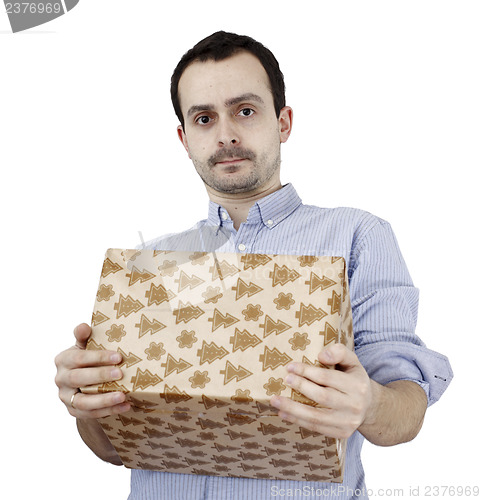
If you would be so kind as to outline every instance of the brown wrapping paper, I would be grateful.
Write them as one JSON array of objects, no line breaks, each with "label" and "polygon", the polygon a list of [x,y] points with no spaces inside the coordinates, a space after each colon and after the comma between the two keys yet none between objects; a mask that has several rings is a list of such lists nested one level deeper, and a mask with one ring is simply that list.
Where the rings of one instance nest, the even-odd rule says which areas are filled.
[{"label": "brown wrapping paper", "polygon": [[87,348],[116,350],[122,354],[123,379],[118,382],[82,388],[85,393],[124,391],[132,405],[130,412],[98,420],[127,467],[182,473],[273,479],[342,482],[346,441],[323,436],[280,419],[269,401],[275,393],[313,406],[317,404],[284,385],[286,366],[292,360],[321,366],[316,356],[326,345],[341,342],[353,350],[352,320],[344,258],[339,257],[155,251],[109,249],[105,257],[92,319],[92,333]]}]

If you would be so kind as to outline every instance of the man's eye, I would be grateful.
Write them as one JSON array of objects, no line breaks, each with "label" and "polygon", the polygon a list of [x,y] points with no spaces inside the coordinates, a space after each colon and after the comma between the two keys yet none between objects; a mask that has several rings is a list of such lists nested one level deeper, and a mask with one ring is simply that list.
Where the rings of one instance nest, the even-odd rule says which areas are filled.
[{"label": "man's eye", "polygon": [[254,114],[254,110],[250,108],[243,108],[240,112],[241,115],[246,117],[251,116]]},{"label": "man's eye", "polygon": [[198,123],[204,125],[209,123],[210,121],[210,117],[205,115],[202,115],[196,119],[196,123]]}]

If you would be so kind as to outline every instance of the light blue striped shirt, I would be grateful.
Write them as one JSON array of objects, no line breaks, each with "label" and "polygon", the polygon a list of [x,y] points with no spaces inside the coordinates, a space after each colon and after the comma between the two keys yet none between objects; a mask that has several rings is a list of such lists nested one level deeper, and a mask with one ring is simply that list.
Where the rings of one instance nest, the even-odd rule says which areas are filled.
[{"label": "light blue striped shirt", "polygon": [[[156,239],[138,247],[163,250],[203,251],[342,256],[347,263],[355,340],[355,352],[371,378],[382,384],[402,379],[416,382],[426,391],[429,406],[437,401],[447,387],[453,376],[447,357],[427,349],[414,332],[417,319],[418,290],[414,287],[390,225],[385,221],[367,212],[351,208],[322,208],[303,204],[292,184],[287,184],[277,191],[256,202],[250,209],[247,219],[236,231],[229,215],[223,207],[211,201],[207,219],[200,222],[189,231]],[[360,454],[364,438],[357,430],[348,440],[344,482],[339,484],[285,480],[246,479],[132,470],[130,500],[254,500],[296,498],[350,499],[367,497]]]}]

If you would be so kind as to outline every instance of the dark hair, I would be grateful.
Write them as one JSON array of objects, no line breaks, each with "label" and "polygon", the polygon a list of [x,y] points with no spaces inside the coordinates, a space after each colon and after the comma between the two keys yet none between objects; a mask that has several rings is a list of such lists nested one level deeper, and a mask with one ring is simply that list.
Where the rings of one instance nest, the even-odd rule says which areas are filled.
[{"label": "dark hair", "polygon": [[242,51],[247,51],[257,57],[268,75],[273,96],[275,112],[278,118],[280,111],[285,105],[285,89],[284,78],[279,66],[278,62],[272,52],[263,45],[252,38],[248,36],[243,36],[223,31],[218,31],[197,43],[194,47],[185,53],[179,62],[173,73],[171,80],[171,97],[175,112],[183,128],[184,126],[184,120],[180,106],[178,87],[180,78],[187,67],[192,63],[196,61],[204,62],[208,60],[220,61],[228,58]]}]

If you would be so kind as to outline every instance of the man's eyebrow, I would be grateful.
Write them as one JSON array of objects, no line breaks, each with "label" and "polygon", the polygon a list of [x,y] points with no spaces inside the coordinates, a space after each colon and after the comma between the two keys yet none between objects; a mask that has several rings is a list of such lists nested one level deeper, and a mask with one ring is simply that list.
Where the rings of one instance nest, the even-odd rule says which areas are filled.
[{"label": "man's eyebrow", "polygon": [[236,97],[232,98],[225,101],[225,106],[227,107],[238,104],[244,101],[256,101],[262,104],[264,103],[263,99],[259,96],[253,93],[246,93]]},{"label": "man's eyebrow", "polygon": [[[227,107],[229,107],[240,103],[244,101],[255,101],[264,104],[263,99],[259,95],[252,93],[246,93],[239,96],[226,100],[224,104]],[[194,105],[190,107],[187,113],[187,118],[194,114],[201,111],[212,111],[215,107],[211,104],[206,104],[204,105]]]}]

